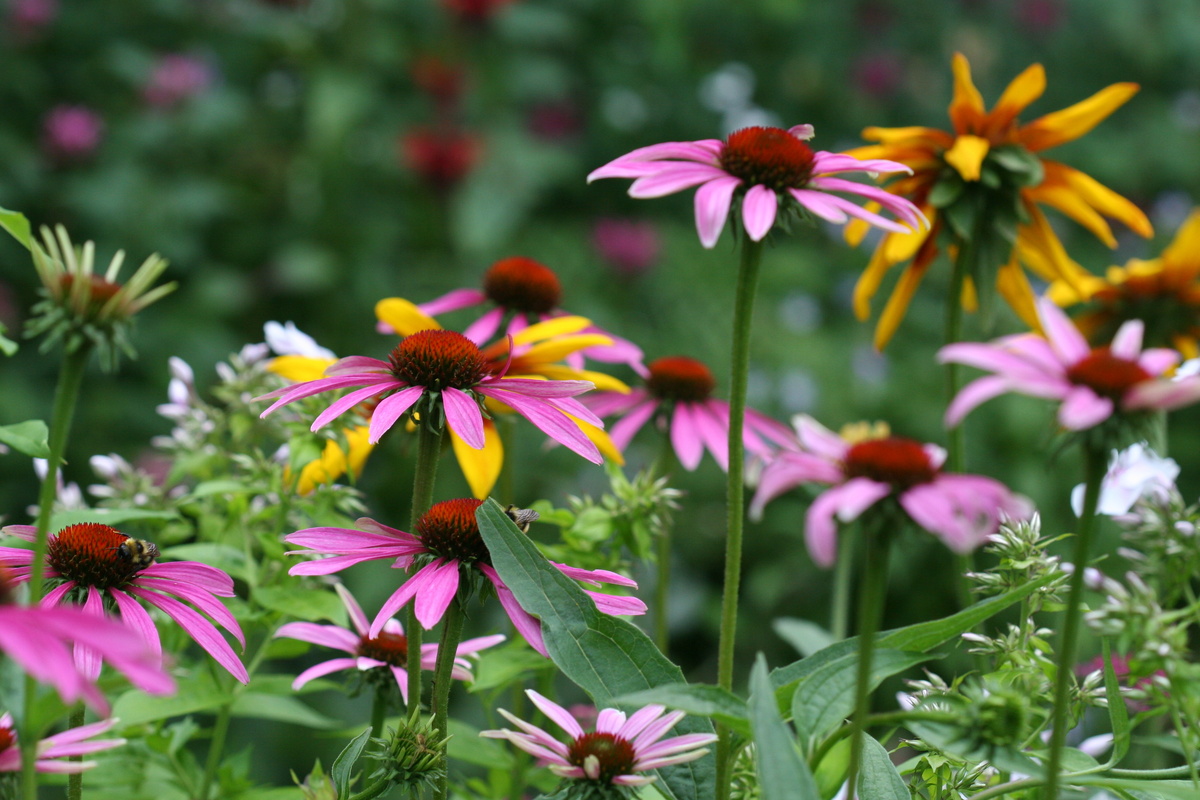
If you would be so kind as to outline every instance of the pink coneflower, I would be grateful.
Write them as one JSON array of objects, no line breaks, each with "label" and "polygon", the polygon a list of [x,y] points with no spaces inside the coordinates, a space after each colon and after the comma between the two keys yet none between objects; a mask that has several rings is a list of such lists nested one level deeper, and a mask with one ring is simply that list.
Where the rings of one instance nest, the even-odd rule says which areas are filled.
[{"label": "pink coneflower", "polygon": [[[617,447],[624,450],[638,431],[649,421],[657,416],[658,427],[667,431],[680,464],[689,471],[697,469],[706,448],[724,471],[728,469],[729,403],[711,397],[717,383],[711,372],[704,364],[691,358],[676,356],[660,358],[649,365],[644,387],[635,388],[627,394],[606,391],[590,397],[584,402],[599,416],[624,415],[611,429],[609,434]],[[746,449],[754,455],[765,458],[775,451],[770,442],[783,446],[791,441],[791,433],[785,426],[753,410],[746,410],[744,438]]]},{"label": "pink coneflower", "polygon": [[43,29],[53,23],[59,12],[59,5],[57,0],[12,0],[7,6],[7,20],[19,40],[29,41],[37,37]]},{"label": "pink coneflower", "polygon": [[[481,573],[491,584],[515,627],[540,654],[546,655],[539,621],[521,607],[512,593],[492,567],[491,558],[479,532],[475,512],[483,502],[475,499],[455,499],[437,503],[418,521],[416,535],[391,528],[368,518],[357,519],[358,529],[320,527],[302,530],[285,537],[284,541],[335,557],[296,564],[288,572],[294,575],[327,575],[364,561],[395,558],[394,568],[407,569],[420,563],[421,567],[386,601],[367,633],[376,638],[385,628],[386,622],[414,597],[416,618],[426,630],[437,624],[457,594],[464,571],[468,581]],[[601,612],[616,615],[645,614],[646,605],[637,598],[587,591]],[[595,585],[610,584],[637,588],[636,582],[611,571],[579,569],[551,562],[568,577]]]},{"label": "pink coneflower", "polygon": [[75,105],[61,105],[54,107],[43,120],[42,148],[51,158],[62,161],[73,161],[82,160],[92,155],[99,145],[103,134],[104,124],[100,116],[87,107]]},{"label": "pink coneflower", "polygon": [[[36,771],[44,773],[78,773],[97,766],[96,761],[67,761],[57,760],[76,756],[81,756],[121,746],[125,743],[125,739],[86,740],[110,730],[117,722],[115,718],[67,730],[39,741],[35,766]],[[17,734],[11,714],[6,712],[0,718],[0,772],[16,772],[21,770],[21,760]]]},{"label": "pink coneflower", "polygon": [[991,398],[1010,392],[1061,401],[1056,419],[1063,428],[1076,431],[1092,428],[1117,413],[1174,409],[1200,401],[1200,376],[1179,377],[1173,380],[1162,376],[1182,359],[1176,351],[1163,348],[1142,349],[1144,325],[1141,320],[1129,320],[1120,327],[1109,346],[1092,348],[1073,322],[1050,299],[1042,298],[1037,303],[1038,317],[1046,337],[1030,333],[1003,337],[990,343],[955,343],[942,348],[938,354],[939,361],[967,364],[994,373],[975,380],[962,389],[946,411],[946,426],[955,427],[971,410]]},{"label": "pink coneflower", "polygon": [[80,609],[65,607],[26,607],[13,604],[9,572],[0,568],[0,651],[40,683],[53,686],[65,702],[70,704],[81,698],[101,713],[108,713],[108,702],[92,681],[80,674],[68,644],[74,642],[93,650],[129,679],[133,685],[151,694],[170,695],[176,691],[174,680],[161,669],[161,659],[137,633],[114,621],[100,619]]},{"label": "pink coneflower", "polygon": [[[161,657],[161,642],[152,618],[135,598],[154,606],[175,620],[200,646],[242,683],[250,681],[244,666],[208,617],[233,635],[244,648],[245,640],[237,621],[216,598],[234,596],[232,579],[223,571],[202,563],[189,561],[155,563],[158,549],[149,543],[134,540],[114,528],[99,523],[81,523],[66,527],[48,539],[45,577],[59,584],[42,599],[43,606],[72,605],[75,599],[89,616],[106,619],[105,606],[109,600],[119,610],[122,623],[142,637],[157,657]],[[29,579],[34,555],[31,549],[1,547],[0,566],[10,567],[17,582]],[[76,663],[84,676],[94,681],[100,673],[103,653],[77,638],[75,650]],[[3,528],[2,532],[33,542],[37,534],[34,526],[16,525]],[[196,605],[202,614],[180,600]]]},{"label": "pink coneflower", "polygon": [[664,714],[665,706],[648,705],[629,716],[613,707],[599,711],[594,732],[585,732],[578,722],[567,710],[532,690],[525,693],[545,715],[572,738],[566,744],[544,730],[522,720],[503,709],[497,710],[520,731],[506,729],[482,731],[480,736],[507,740],[522,750],[548,763],[550,770],[561,777],[619,786],[644,786],[655,780],[655,776],[642,774],[659,768],[691,761],[708,754],[703,746],[718,740],[715,734],[689,734],[658,741],[687,714],[681,710]]},{"label": "pink coneflower", "polygon": [[805,536],[810,555],[819,566],[828,567],[835,563],[837,544],[837,522],[852,522],[868,509],[891,495],[915,523],[936,536],[957,553],[971,552],[997,530],[1001,518],[1022,519],[1032,514],[1032,505],[999,482],[983,476],[941,473],[945,452],[937,446],[892,436],[851,443],[803,414],[796,419],[797,438],[794,449],[780,451],[763,469],[750,515],[759,518],[766,503],[791,488],[808,482],[832,486],[813,501],[806,515]]},{"label": "pink coneflower", "polygon": [[616,218],[601,218],[596,221],[592,229],[592,244],[598,255],[620,274],[630,276],[639,275],[649,270],[659,259],[661,248],[660,238],[656,227],[650,222]]},{"label": "pink coneflower", "polygon": [[[338,583],[335,588],[343,602],[354,630],[332,625],[322,625],[306,622],[293,622],[281,626],[274,636],[296,639],[348,652],[352,657],[336,658],[314,665],[297,676],[292,685],[296,691],[313,679],[341,670],[355,670],[365,673],[368,680],[377,680],[382,677],[395,680],[406,704],[408,688],[406,667],[408,640],[399,621],[388,619],[377,636],[370,635],[370,625],[361,607],[345,587]],[[505,641],[505,635],[498,634],[467,640],[458,645],[451,677],[460,680],[473,680],[469,661],[466,657]],[[436,667],[438,644],[423,644],[421,648],[421,668],[432,671]]]},{"label": "pink coneflower", "polygon": [[[480,306],[489,308],[462,332],[467,338],[480,345],[495,339],[502,332],[515,336],[530,324],[569,314],[559,307],[562,296],[562,286],[557,274],[549,267],[531,258],[520,256],[502,258],[490,266],[483,276],[482,289],[465,288],[453,290],[428,302],[416,306],[417,311],[432,318],[458,310]],[[583,356],[606,363],[625,363],[636,371],[642,371],[642,351],[635,344],[592,326],[582,332],[600,334],[612,339],[611,344],[594,346],[571,356],[570,363],[577,368],[581,366]],[[380,321],[379,330],[385,333],[394,332],[404,336],[411,332]]]},{"label": "pink coneflower", "polygon": [[143,89],[143,97],[148,104],[162,108],[174,106],[189,98],[201,93],[212,83],[212,69],[204,60],[185,54],[168,54],[161,57],[155,65]]},{"label": "pink coneflower", "polygon": [[[605,178],[633,178],[629,195],[640,199],[659,197],[699,186],[695,196],[696,223],[701,242],[706,249],[715,246],[736,198],[741,205],[741,217],[745,232],[755,242],[763,239],[775,223],[781,204],[785,209],[792,205],[838,225],[853,217],[889,231],[903,233],[929,224],[919,209],[910,202],[874,186],[838,178],[835,174],[853,172],[888,173],[911,172],[910,168],[894,161],[858,159],[848,155],[811,150],[805,141],[813,136],[812,125],[799,125],[788,129],[754,126],[735,131],[727,139],[664,143],[641,148],[622,156],[590,173],[587,181]],[[840,192],[871,200],[903,221],[907,226],[874,213],[833,192]]]},{"label": "pink coneflower", "polygon": [[255,399],[279,398],[260,415],[264,417],[283,405],[330,390],[360,387],[334,402],[316,417],[310,429],[316,431],[363,401],[391,391],[372,412],[368,439],[372,445],[412,408],[425,420],[443,420],[470,448],[481,449],[485,445],[481,399],[489,398],[516,411],[554,440],[596,464],[603,460],[596,446],[581,431],[572,416],[603,428],[603,423],[573,397],[594,388],[590,381],[562,381],[509,378],[493,373],[478,346],[463,334],[445,330],[424,330],[404,338],[385,361],[363,356],[344,357],[326,370],[324,378],[284,387]]}]

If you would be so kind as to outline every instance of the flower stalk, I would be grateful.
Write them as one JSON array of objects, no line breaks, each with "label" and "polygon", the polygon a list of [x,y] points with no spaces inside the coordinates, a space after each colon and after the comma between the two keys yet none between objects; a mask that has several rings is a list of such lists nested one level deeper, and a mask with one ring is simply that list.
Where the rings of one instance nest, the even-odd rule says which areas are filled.
[{"label": "flower stalk", "polygon": [[[432,706],[434,726],[439,739],[444,742],[448,735],[448,722],[449,700],[453,666],[459,644],[461,641],[464,617],[460,603],[457,599],[448,607],[443,620],[443,629],[434,676]],[[434,795],[437,800],[445,800],[449,797],[447,753],[443,748],[442,758],[445,767],[439,775]]]},{"label": "flower stalk", "polygon": [[[744,443],[743,436],[749,361],[749,345],[754,301],[763,245],[747,236],[743,238],[733,317],[727,487],[727,535],[722,610],[719,642],[718,685],[727,690],[732,690],[744,522]],[[718,724],[718,740],[716,748],[718,798],[727,798],[730,784],[728,779],[732,760],[731,733],[727,727]]]},{"label": "flower stalk", "polygon": [[[428,424],[419,424],[417,430],[417,450],[411,508],[411,529],[416,529],[418,521],[431,507],[440,451],[442,432],[432,429]],[[407,637],[407,649],[408,708],[420,707],[422,683],[421,676],[421,649],[423,629],[415,617],[415,604],[410,604],[406,611],[404,627]]]},{"label": "flower stalk", "polygon": [[[669,647],[669,613],[671,537],[671,522],[665,519],[657,532],[656,553],[657,554],[654,620],[655,644],[662,653],[667,654]],[[660,455],[653,468],[652,474],[655,478],[669,476],[673,470],[676,462],[673,448],[669,436],[664,436]]]}]

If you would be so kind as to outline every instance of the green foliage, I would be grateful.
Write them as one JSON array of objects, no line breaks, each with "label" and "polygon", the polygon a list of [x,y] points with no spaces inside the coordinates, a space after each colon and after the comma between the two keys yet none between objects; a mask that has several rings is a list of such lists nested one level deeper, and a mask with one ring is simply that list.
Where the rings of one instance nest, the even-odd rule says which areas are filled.
[{"label": "green foliage", "polygon": [[0,444],[5,444],[25,454],[35,458],[48,458],[50,454],[48,440],[49,431],[44,421],[38,420],[29,420],[24,422],[0,426]]}]

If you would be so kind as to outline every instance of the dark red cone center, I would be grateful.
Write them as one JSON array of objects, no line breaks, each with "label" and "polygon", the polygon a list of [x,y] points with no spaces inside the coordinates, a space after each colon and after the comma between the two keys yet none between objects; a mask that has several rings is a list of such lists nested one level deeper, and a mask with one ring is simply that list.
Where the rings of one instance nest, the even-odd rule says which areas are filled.
[{"label": "dark red cone center", "polygon": [[359,644],[357,656],[374,659],[396,667],[405,667],[407,663],[408,642],[407,637],[401,634],[384,631],[374,638],[363,636]]},{"label": "dark red cone center", "polygon": [[731,174],[742,179],[748,185],[762,184],[779,192],[789,188],[802,188],[812,176],[815,160],[814,154],[807,144],[782,128],[754,126],[739,130],[729,135],[719,159],[722,167]]},{"label": "dark red cone center", "polygon": [[680,402],[698,402],[708,399],[715,388],[716,382],[711,372],[702,362],[686,357],[677,356],[660,358],[648,365],[650,374],[645,383],[651,394],[660,399]]},{"label": "dark red cone center", "polygon": [[632,774],[636,758],[633,744],[625,739],[610,733],[593,732],[585,734],[575,739],[568,748],[568,760],[571,764],[587,770],[587,760],[589,756],[594,757],[598,763],[599,773],[595,780],[607,784],[616,776]]},{"label": "dark red cone center", "polygon": [[133,579],[145,567],[133,558],[129,549],[122,547],[130,537],[109,526],[96,523],[81,523],[65,527],[47,541],[47,564],[64,579],[73,581],[82,586],[94,587],[98,589],[119,588]]},{"label": "dark red cone center", "polygon": [[1088,355],[1067,370],[1066,377],[1073,383],[1089,387],[1100,396],[1118,400],[1135,385],[1154,377],[1134,361],[1114,356],[1107,346],[1095,349]]},{"label": "dark red cone center", "polygon": [[12,728],[0,726],[0,754],[12,747],[16,739],[15,733]]},{"label": "dark red cone center", "polygon": [[511,257],[495,262],[484,275],[484,291],[488,298],[501,307],[521,313],[542,315],[558,307],[561,300],[561,284],[556,274],[551,269],[532,259],[524,257]]},{"label": "dark red cone center", "polygon": [[932,481],[936,476],[938,471],[925,449],[919,442],[899,437],[890,437],[863,442],[852,446],[845,456],[844,465],[847,477],[863,477],[890,485],[901,490]]},{"label": "dark red cone center", "polygon": [[439,557],[458,560],[465,564],[480,562],[490,564],[490,557],[479,531],[474,514],[483,501],[471,498],[459,498],[436,503],[418,520],[415,532],[430,551]]},{"label": "dark red cone center", "polygon": [[448,387],[463,390],[473,387],[489,374],[484,356],[471,340],[457,332],[444,330],[425,330],[406,337],[394,348],[389,357],[392,375],[405,383],[437,390]]}]

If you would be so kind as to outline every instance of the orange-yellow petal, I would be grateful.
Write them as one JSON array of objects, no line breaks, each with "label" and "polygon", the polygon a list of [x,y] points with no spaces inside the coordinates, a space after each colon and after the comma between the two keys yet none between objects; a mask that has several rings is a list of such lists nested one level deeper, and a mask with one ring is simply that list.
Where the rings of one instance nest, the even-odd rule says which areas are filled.
[{"label": "orange-yellow petal", "polygon": [[985,114],[983,98],[972,81],[969,62],[961,53],[955,53],[952,63],[952,69],[954,77],[954,93],[949,108],[949,116],[957,134],[978,133]]},{"label": "orange-yellow petal", "polygon": [[579,335],[562,336],[549,341],[544,341],[534,345],[527,351],[520,356],[523,361],[553,363],[586,348],[612,344],[612,338],[601,334],[581,334]]},{"label": "orange-yellow petal", "polygon": [[1110,248],[1116,247],[1117,242],[1106,220],[1090,205],[1083,200],[1079,194],[1064,186],[1044,185],[1028,191],[1030,197],[1037,202],[1054,207],[1087,229]]},{"label": "orange-yellow petal", "polygon": [[963,280],[962,295],[961,300],[963,309],[971,313],[975,313],[979,306],[978,293],[973,279],[970,275],[966,275]]},{"label": "orange-yellow petal", "polygon": [[612,441],[609,435],[605,430],[571,415],[566,415],[577,425],[582,433],[595,444],[602,455],[607,459],[619,465],[623,466],[625,462],[622,454]]},{"label": "orange-yellow petal", "polygon": [[1023,321],[1033,330],[1040,330],[1036,307],[1036,299],[1033,289],[1015,257],[998,270],[996,284],[997,290]]},{"label": "orange-yellow petal", "polygon": [[366,460],[374,449],[374,445],[369,442],[369,427],[364,425],[345,429],[345,434],[348,446],[347,465],[351,473],[356,477],[361,476]]},{"label": "orange-yellow petal", "polygon": [[1109,86],[1086,99],[1069,107],[1046,115],[1022,127],[1017,134],[1017,140],[1031,151],[1035,152],[1051,148],[1081,137],[1130,99],[1140,88],[1136,83],[1118,83]]},{"label": "orange-yellow petal", "polygon": [[272,359],[267,365],[267,370],[290,381],[299,382],[314,380],[322,377],[325,369],[335,363],[335,359],[325,359],[293,355],[284,355]]},{"label": "orange-yellow petal", "polygon": [[877,350],[882,351],[895,333],[904,316],[926,270],[917,266],[915,261],[905,269],[897,282],[876,326],[874,345]]},{"label": "orange-yellow petal", "polygon": [[1162,259],[1173,268],[1178,268],[1184,265],[1200,265],[1200,209],[1193,212],[1178,230],[1172,242],[1162,253]]},{"label": "orange-yellow petal", "polygon": [[346,460],[344,452],[337,442],[331,439],[327,441],[320,457],[311,461],[302,468],[296,487],[297,493],[303,496],[312,493],[318,485],[332,482],[346,472]]},{"label": "orange-yellow petal", "polygon": [[1042,65],[1035,63],[1027,68],[1009,83],[989,115],[987,123],[989,135],[999,137],[1024,109],[1043,94],[1046,84],[1045,71]]},{"label": "orange-yellow petal", "polygon": [[960,135],[955,141],[953,147],[945,153],[944,157],[946,162],[953,166],[965,181],[978,181],[980,176],[982,164],[988,153],[990,148],[989,142],[984,138],[973,135]]},{"label": "orange-yellow petal", "polygon": [[[868,127],[863,130],[861,136],[866,140],[879,142],[883,145],[890,145],[902,142],[907,145],[916,146],[924,144],[932,145],[943,149],[950,146],[953,136],[946,132],[938,129],[919,126],[909,126],[896,128]],[[854,153],[872,149],[868,146],[845,152]],[[860,158],[866,158],[866,155],[855,155]],[[875,154],[868,157],[880,157]]]},{"label": "orange-yellow petal", "polygon": [[1067,255],[1065,249],[1042,212],[1032,202],[1025,202],[1024,206],[1030,219],[1029,224],[1018,227],[1017,249],[1020,260],[1032,269],[1047,281],[1064,280],[1078,288],[1082,277],[1090,274]]},{"label": "orange-yellow petal", "polygon": [[1090,176],[1083,172],[1058,162],[1046,160],[1042,162],[1046,176],[1045,183],[1064,185],[1099,213],[1122,222],[1134,232],[1146,238],[1153,236],[1153,227],[1147,216],[1132,202],[1100,183]]},{"label": "orange-yellow petal", "polygon": [[[513,336],[514,343],[518,345],[532,343],[566,335],[577,333],[591,325],[591,321],[583,317],[577,316],[562,316],[539,322],[525,328]],[[611,344],[610,340],[603,344]]]},{"label": "orange-yellow petal", "polygon": [[443,327],[434,319],[420,310],[416,305],[402,298],[386,298],[376,303],[375,312],[378,320],[389,326],[400,336],[408,336],[423,330],[439,330]]},{"label": "orange-yellow petal", "polygon": [[539,371],[542,376],[551,380],[587,380],[595,384],[596,391],[614,391],[623,394],[628,394],[631,390],[629,386],[615,377],[597,371],[573,368],[566,365],[556,364],[547,364],[540,367]]},{"label": "orange-yellow petal", "polygon": [[487,498],[499,477],[503,464],[504,456],[504,449],[494,422],[484,419],[484,447],[480,449],[472,448],[452,430],[450,430],[452,449],[473,495],[477,499]]}]

